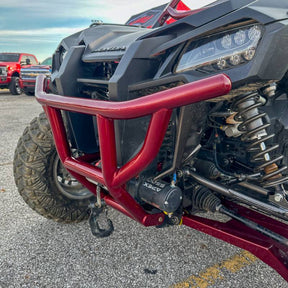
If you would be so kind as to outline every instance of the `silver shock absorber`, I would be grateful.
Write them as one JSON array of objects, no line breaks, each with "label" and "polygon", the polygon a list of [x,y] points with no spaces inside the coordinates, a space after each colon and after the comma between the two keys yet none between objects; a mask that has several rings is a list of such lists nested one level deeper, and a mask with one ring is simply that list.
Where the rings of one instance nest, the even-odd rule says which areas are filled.
[{"label": "silver shock absorber", "polygon": [[267,115],[265,112],[261,113],[258,108],[264,105],[267,100],[256,92],[252,92],[244,95],[234,103],[232,109],[238,113],[234,117],[235,121],[241,122],[237,129],[242,132],[241,140],[248,144],[247,149],[251,156],[250,161],[255,164],[255,172],[259,172],[262,171],[264,175],[259,179],[263,187],[275,187],[288,181],[288,177],[282,175],[282,172],[286,170],[288,166],[279,166],[278,163],[283,159],[283,155],[271,157],[271,153],[279,148],[279,144],[271,145],[272,146],[267,145],[267,141],[274,137],[275,134],[268,135],[266,128],[267,128],[271,125],[264,120]]}]

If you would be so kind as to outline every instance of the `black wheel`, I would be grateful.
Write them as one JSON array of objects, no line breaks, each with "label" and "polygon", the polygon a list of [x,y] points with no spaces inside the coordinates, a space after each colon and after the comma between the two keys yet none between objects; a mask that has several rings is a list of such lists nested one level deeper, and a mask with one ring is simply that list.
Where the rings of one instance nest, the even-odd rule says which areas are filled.
[{"label": "black wheel", "polygon": [[9,87],[10,93],[13,95],[20,95],[22,91],[21,90],[20,84],[19,81],[19,77],[12,77],[11,80]]},{"label": "black wheel", "polygon": [[78,222],[88,218],[88,206],[93,194],[72,177],[63,166],[58,157],[54,143],[50,126],[45,114],[41,113],[39,117],[35,118],[25,130],[21,138],[19,139],[14,158],[14,178],[20,194],[29,206],[44,217],[60,222]]},{"label": "black wheel", "polygon": [[29,96],[33,96],[36,94],[32,91],[24,91],[26,90],[22,91],[26,94],[25,95]]}]

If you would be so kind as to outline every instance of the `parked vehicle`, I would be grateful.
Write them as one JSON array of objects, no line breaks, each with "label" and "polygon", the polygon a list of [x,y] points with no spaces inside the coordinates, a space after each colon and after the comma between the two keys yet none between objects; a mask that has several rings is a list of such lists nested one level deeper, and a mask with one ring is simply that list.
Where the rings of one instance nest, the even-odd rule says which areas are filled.
[{"label": "parked vehicle", "polygon": [[36,77],[41,74],[45,75],[48,79],[51,75],[52,57],[47,57],[41,64],[37,65],[33,65],[23,66],[20,71],[20,86],[22,90],[25,94],[29,96],[33,96],[35,91],[35,87]]},{"label": "parked vehicle", "polygon": [[29,66],[38,64],[38,61],[35,55],[24,53],[0,53],[0,88],[5,89],[9,88],[11,95],[17,95],[21,94],[21,90],[19,82],[20,70],[23,65]]},{"label": "parked vehicle", "polygon": [[[20,139],[15,153],[14,168],[15,180],[21,195],[30,207],[45,217],[64,222],[74,222],[89,218],[92,233],[98,237],[109,236],[113,230],[112,221],[106,217],[106,225],[100,226],[99,217],[107,214],[106,207],[110,206],[146,226],[164,227],[183,224],[248,250],[268,264],[288,280],[288,173],[287,168],[288,150],[288,4],[287,0],[218,0],[197,10],[177,11],[178,0],[172,0],[158,15],[149,28],[139,26],[99,24],[63,39],[54,54],[50,87],[54,94],[45,94],[44,75],[37,76],[36,95],[45,112],[31,122]],[[216,220],[219,213],[230,217],[226,223]],[[177,21],[168,25],[166,21],[172,18]],[[216,219],[212,219],[208,212],[215,213]]]}]

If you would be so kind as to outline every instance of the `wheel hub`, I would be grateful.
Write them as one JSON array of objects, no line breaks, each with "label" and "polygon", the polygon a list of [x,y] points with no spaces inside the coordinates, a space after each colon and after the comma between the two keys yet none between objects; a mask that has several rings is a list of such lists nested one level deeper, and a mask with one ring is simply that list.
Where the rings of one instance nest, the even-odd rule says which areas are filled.
[{"label": "wheel hub", "polygon": [[86,199],[92,197],[93,195],[91,192],[75,179],[66,169],[61,162],[58,155],[56,153],[55,159],[53,165],[53,177],[56,185],[60,192],[65,196],[72,199],[79,200]]}]

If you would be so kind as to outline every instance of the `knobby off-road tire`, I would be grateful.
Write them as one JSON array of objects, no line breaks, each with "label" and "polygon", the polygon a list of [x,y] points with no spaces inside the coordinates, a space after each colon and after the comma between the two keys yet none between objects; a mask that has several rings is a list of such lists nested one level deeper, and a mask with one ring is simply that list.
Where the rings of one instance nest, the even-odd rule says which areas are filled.
[{"label": "knobby off-road tire", "polygon": [[[59,160],[54,143],[50,126],[45,113],[41,113],[37,118],[33,119],[29,126],[25,129],[21,138],[19,139],[14,158],[14,178],[20,194],[28,205],[34,210],[43,216],[58,222],[78,222],[88,218],[88,207],[90,200],[92,194],[75,180],[71,181],[72,177],[62,165]],[[67,181],[65,183],[65,176]]]},{"label": "knobby off-road tire", "polygon": [[12,77],[11,80],[9,87],[10,93],[13,95],[20,95],[22,93],[19,81],[19,77]]}]

